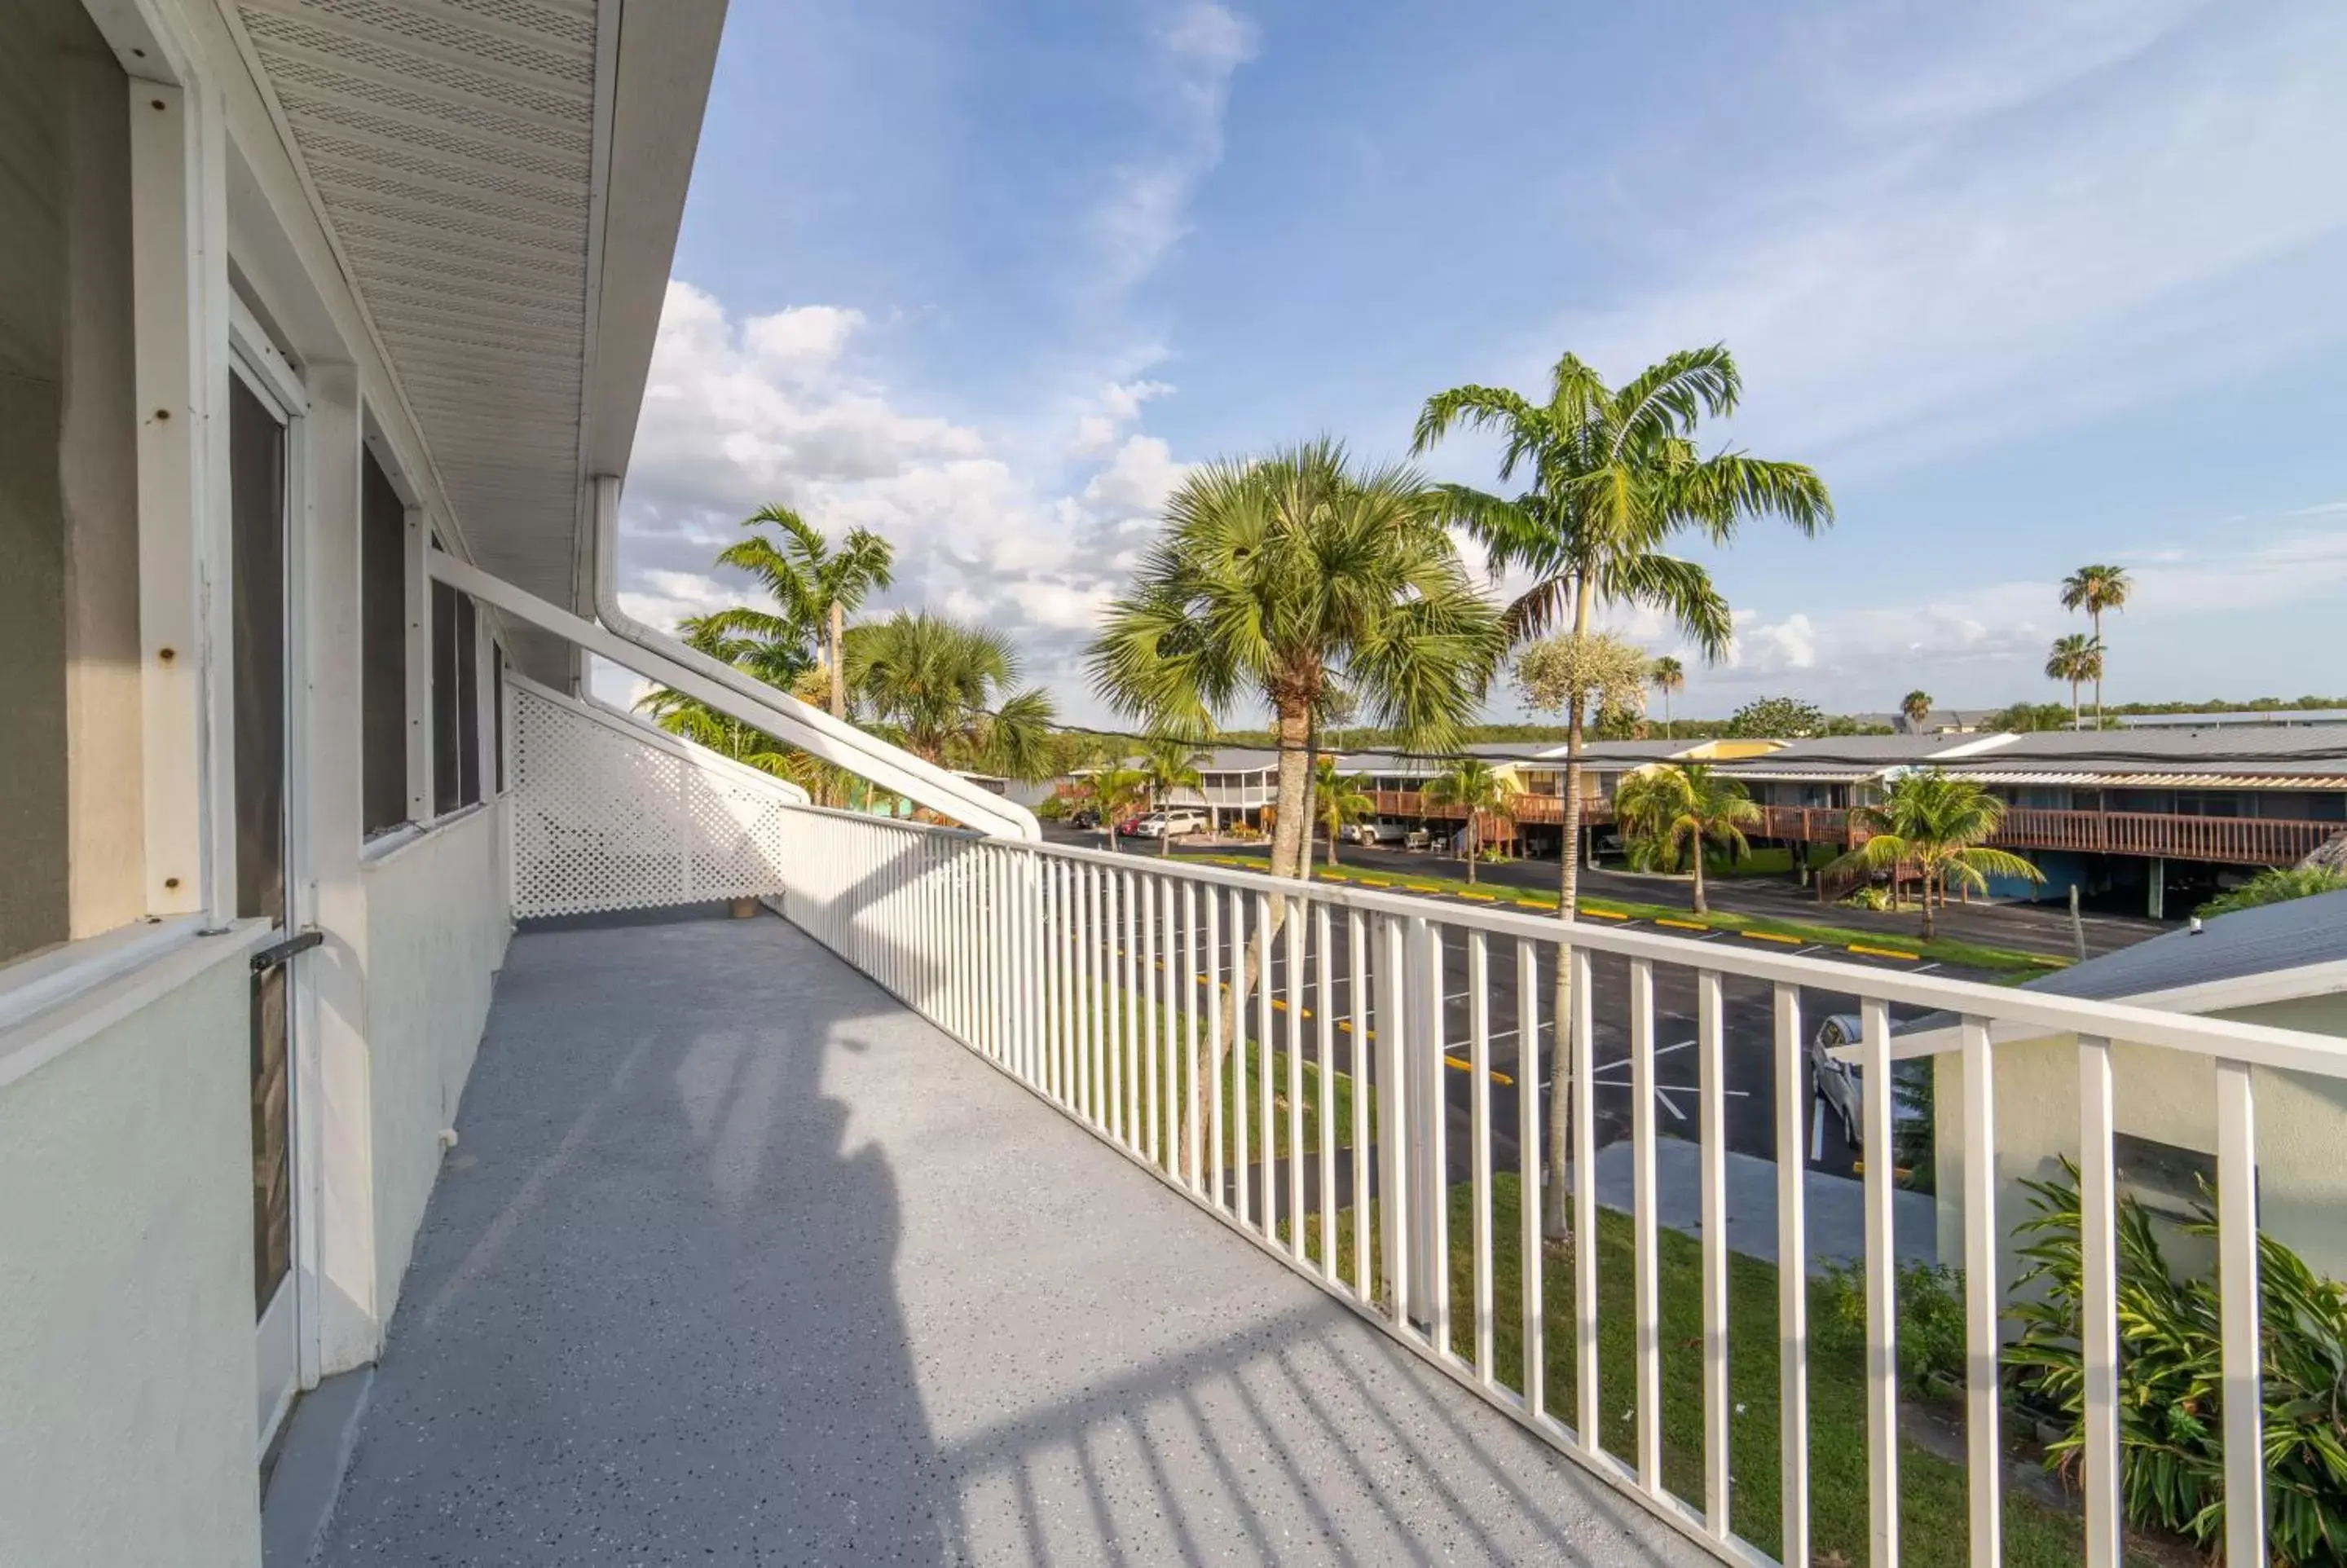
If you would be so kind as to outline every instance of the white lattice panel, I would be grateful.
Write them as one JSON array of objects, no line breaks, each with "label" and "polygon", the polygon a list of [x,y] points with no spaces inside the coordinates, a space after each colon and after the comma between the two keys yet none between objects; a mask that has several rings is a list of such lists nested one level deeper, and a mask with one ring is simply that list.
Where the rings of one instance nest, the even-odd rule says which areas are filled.
[{"label": "white lattice panel", "polygon": [[509,684],[515,777],[512,794],[515,913],[521,917],[636,908],[784,892],[794,810],[805,798],[795,787],[727,761],[641,723],[594,708],[516,677]]}]

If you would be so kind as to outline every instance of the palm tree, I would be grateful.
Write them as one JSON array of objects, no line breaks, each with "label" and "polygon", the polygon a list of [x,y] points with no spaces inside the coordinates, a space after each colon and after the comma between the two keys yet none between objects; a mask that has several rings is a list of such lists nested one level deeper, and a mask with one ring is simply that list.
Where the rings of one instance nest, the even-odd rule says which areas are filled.
[{"label": "palm tree", "polygon": [[1497,614],[1472,585],[1447,532],[1443,497],[1406,466],[1354,473],[1341,446],[1325,439],[1250,462],[1216,461],[1193,473],[1168,500],[1166,528],[1146,555],[1129,593],[1112,604],[1087,659],[1095,688],[1116,711],[1165,730],[1197,732],[1245,699],[1257,696],[1273,711],[1278,751],[1272,874],[1298,876],[1307,818],[1306,755],[1315,702],[1338,681],[1378,725],[1396,731],[1401,743],[1430,750],[1448,746],[1472,711],[1501,646]]},{"label": "palm tree", "polygon": [[1135,768],[1119,761],[1094,772],[1087,782],[1086,796],[1097,814],[1099,827],[1111,852],[1121,852],[1116,831],[1117,824],[1136,811],[1148,806],[1153,793],[1153,774],[1145,768]]},{"label": "palm tree", "polygon": [[1053,760],[1053,702],[1040,688],[1017,689],[1020,663],[1006,635],[990,628],[969,626],[923,612],[900,611],[885,621],[852,629],[843,646],[846,683],[871,726],[932,764],[1030,780],[1049,776]]},{"label": "palm tree", "polygon": [[[1417,422],[1414,450],[1422,453],[1460,424],[1502,436],[1500,478],[1510,483],[1519,466],[1529,466],[1532,487],[1512,500],[1462,487],[1450,487],[1456,518],[1483,543],[1493,570],[1526,569],[1534,583],[1507,609],[1504,626],[1512,641],[1532,638],[1563,621],[1577,642],[1590,635],[1592,610],[1601,602],[1633,602],[1665,611],[1706,659],[1723,655],[1733,638],[1728,607],[1700,564],[1665,553],[1665,546],[1685,531],[1725,543],[1745,518],[1775,515],[1809,537],[1832,521],[1831,502],[1822,480],[1808,467],[1727,451],[1700,456],[1694,436],[1703,418],[1731,415],[1740,396],[1740,376],[1724,345],[1674,353],[1614,389],[1575,354],[1564,354],[1553,369],[1548,400],[1539,405],[1508,389],[1462,384],[1430,397]],[[1559,917],[1575,917],[1580,845],[1582,757],[1587,700],[1576,694],[1568,717]],[[1561,1157],[1550,1165],[1546,1220],[1551,1236],[1563,1236],[1567,1174]],[[1569,1132],[1569,1096],[1552,1096],[1552,1147],[1562,1152]],[[1568,1018],[1567,966],[1558,966],[1554,1017]]]},{"label": "palm tree", "polygon": [[718,612],[727,630],[780,635],[786,627],[800,638],[826,636],[832,713],[846,717],[846,683],[844,661],[845,620],[870,591],[892,585],[893,548],[880,536],[861,527],[850,530],[836,548],[815,528],[788,507],[771,504],[743,521],[744,528],[775,528],[779,539],[757,533],[727,548],[717,558],[718,564],[738,568],[758,578],[781,608],[780,614],[746,609]]},{"label": "palm tree", "polygon": [[[2100,616],[2106,610],[2122,610],[2131,589],[2131,582],[2123,568],[2111,565],[2089,565],[2074,571],[2061,585],[2061,602],[2066,610],[2085,609],[2089,615],[2091,637],[2098,651],[2105,646],[2101,633]],[[2101,673],[2099,667],[2093,678],[2098,731],[2104,726]]]},{"label": "palm tree", "polygon": [[1655,660],[1652,666],[1650,681],[1664,698],[1665,738],[1671,736],[1670,698],[1685,687],[1685,672],[1683,663],[1675,656],[1665,655]]},{"label": "palm tree", "polygon": [[1921,733],[1933,708],[1933,700],[1928,692],[1918,689],[1909,692],[1901,702],[1900,710],[1908,722],[1911,733]]},{"label": "palm tree", "polygon": [[1339,774],[1333,758],[1321,757],[1317,764],[1313,784],[1315,824],[1326,831],[1328,866],[1339,865],[1337,845],[1344,828],[1374,814],[1375,802],[1363,787],[1361,774]]},{"label": "palm tree", "polygon": [[[634,704],[664,730],[729,758],[807,787],[819,802],[827,795],[835,772],[809,755],[687,694],[664,686],[653,686]],[[682,641],[694,650],[795,696],[812,665],[802,641],[727,630],[723,611],[712,615],[686,618],[678,627]]]},{"label": "palm tree", "polygon": [[2100,643],[2086,634],[2070,634],[2055,640],[2044,671],[2048,678],[2068,682],[2071,696],[2073,731],[2081,728],[2079,688],[2084,682],[2099,681],[2103,663]]},{"label": "palm tree", "polygon": [[[1141,766],[1149,782],[1149,800],[1153,809],[1162,810],[1168,796],[1179,790],[1203,788],[1202,768],[1211,754],[1192,745],[1190,742],[1167,735],[1151,738],[1142,758]],[[1158,844],[1161,857],[1169,854],[1173,835],[1161,832]]]},{"label": "palm tree", "polygon": [[1933,767],[1902,772],[1893,778],[1882,802],[1852,808],[1851,825],[1870,835],[1829,867],[1871,871],[1913,865],[1922,874],[1923,897],[1922,935],[1928,940],[1934,935],[1934,892],[1943,904],[1949,882],[1984,893],[1991,874],[2043,882],[2040,869],[2020,856],[1984,845],[2001,824],[2004,804],[1973,781]]},{"label": "palm tree", "polygon": [[1718,775],[1703,764],[1677,765],[1664,764],[1639,771],[1623,781],[1615,798],[1616,817],[1625,830],[1650,845],[1658,863],[1666,869],[1686,857],[1693,870],[1691,909],[1697,915],[1708,914],[1705,877],[1705,850],[1715,844],[1727,850],[1731,860],[1743,857],[1750,848],[1743,829],[1759,821],[1761,814],[1739,783]]},{"label": "palm tree", "polygon": [[[1125,596],[1112,604],[1087,657],[1093,685],[1113,709],[1157,729],[1199,733],[1240,702],[1259,698],[1274,714],[1278,757],[1270,870],[1275,876],[1301,877],[1307,825],[1307,759],[1316,707],[1332,681],[1344,688],[1375,725],[1398,732],[1402,743],[1428,750],[1447,748],[1476,705],[1503,644],[1496,610],[1475,589],[1449,534],[1446,498],[1412,468],[1396,466],[1356,472],[1340,445],[1325,438],[1255,460],[1218,460],[1192,472],[1167,500],[1165,523]],[[1239,983],[1225,993],[1226,1043],[1287,905],[1275,897],[1264,939],[1251,948]]]},{"label": "palm tree", "polygon": [[1463,808],[1468,882],[1471,885],[1476,881],[1476,866],[1481,846],[1481,824],[1484,815],[1512,818],[1511,795],[1500,774],[1478,757],[1453,758],[1445,770],[1426,783],[1421,797],[1428,805]]}]

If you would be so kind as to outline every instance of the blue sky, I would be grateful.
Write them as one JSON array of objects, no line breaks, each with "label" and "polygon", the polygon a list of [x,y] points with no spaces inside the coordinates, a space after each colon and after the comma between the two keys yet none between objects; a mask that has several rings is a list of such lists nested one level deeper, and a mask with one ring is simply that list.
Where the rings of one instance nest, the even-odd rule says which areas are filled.
[{"label": "blue sky", "polygon": [[[1837,497],[1840,525],[1815,543],[1759,525],[1710,561],[1740,620],[1734,660],[1692,671],[1678,712],[1721,714],[1752,695],[1793,692],[1836,710],[1889,707],[1915,685],[1964,706],[2062,695],[2039,671],[2050,640],[2072,629],[2052,585],[2090,559],[2128,566],[2137,600],[2107,627],[2112,701],[2347,691],[2334,615],[2347,601],[2347,8],[2312,3],[1892,5],[1217,5],[1209,0],[774,1],[732,7],[627,497],[622,578],[637,612],[665,620],[738,596],[707,564],[743,514],[771,498],[835,531],[861,522],[896,539],[903,569],[890,602],[923,604],[1010,629],[1071,718],[1099,717],[1076,661],[1184,464],[1332,432],[1368,457],[1399,456],[1427,393],[1468,379],[1536,390],[1566,348],[1618,380],[1668,349],[1724,340],[1745,370],[1745,411],[1715,439],[1818,466]],[[1492,483],[1489,449],[1457,441],[1427,459],[1438,477]],[[1616,622],[1657,653],[1676,650],[1669,629],[1626,612]]]}]

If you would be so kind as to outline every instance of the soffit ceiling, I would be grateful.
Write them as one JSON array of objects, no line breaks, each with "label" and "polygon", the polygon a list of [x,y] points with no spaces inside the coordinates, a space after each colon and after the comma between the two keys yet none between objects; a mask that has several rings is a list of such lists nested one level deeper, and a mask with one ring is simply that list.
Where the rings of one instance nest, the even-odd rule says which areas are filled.
[{"label": "soffit ceiling", "polygon": [[[554,602],[571,605],[587,323],[597,24],[595,0],[237,0],[236,12],[419,426],[460,533],[477,566]],[[520,638],[526,665],[542,667],[548,651]]]}]

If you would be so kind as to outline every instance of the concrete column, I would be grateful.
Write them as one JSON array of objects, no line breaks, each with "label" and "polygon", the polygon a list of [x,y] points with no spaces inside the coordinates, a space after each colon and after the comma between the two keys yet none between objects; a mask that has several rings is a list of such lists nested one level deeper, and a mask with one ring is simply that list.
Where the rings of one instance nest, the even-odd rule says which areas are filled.
[{"label": "concrete column", "polygon": [[2164,919],[2165,870],[2165,857],[2154,856],[2148,861],[2147,886],[2147,916],[2155,919]]}]

